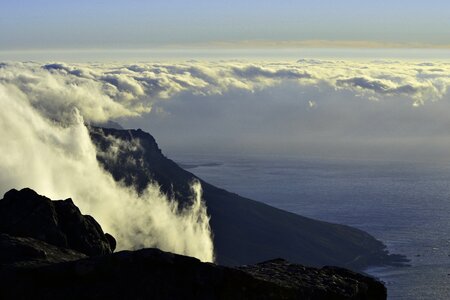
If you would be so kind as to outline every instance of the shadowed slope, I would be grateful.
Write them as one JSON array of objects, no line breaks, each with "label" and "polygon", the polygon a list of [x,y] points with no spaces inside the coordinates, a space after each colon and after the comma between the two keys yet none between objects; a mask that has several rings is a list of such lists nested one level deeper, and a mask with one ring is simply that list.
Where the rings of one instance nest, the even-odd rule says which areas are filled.
[{"label": "shadowed slope", "polygon": [[[253,200],[242,197],[211,185],[200,179],[204,192],[203,196],[211,218],[210,222],[214,235],[214,242],[218,263],[229,265],[249,264],[280,257],[284,258],[296,263],[316,266],[331,265],[343,266],[355,269],[362,269],[369,265],[389,264],[404,261],[402,257],[388,254],[383,244],[364,231],[347,226],[318,221],[287,212]],[[174,162],[163,155],[154,138],[149,134],[140,130],[121,130],[90,127],[91,137],[98,149],[98,160],[113,176],[116,180],[123,180],[126,184],[135,186],[137,190],[142,190],[151,181],[156,181],[164,192],[176,197],[181,203],[189,201],[190,195],[189,185],[196,176],[180,167]]]}]

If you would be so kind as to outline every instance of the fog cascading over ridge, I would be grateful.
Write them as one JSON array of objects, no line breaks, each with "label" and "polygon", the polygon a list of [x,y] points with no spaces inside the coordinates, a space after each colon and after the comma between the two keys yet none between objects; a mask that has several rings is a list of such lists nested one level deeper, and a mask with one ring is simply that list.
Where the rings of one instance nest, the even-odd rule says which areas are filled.
[{"label": "fog cascading over ridge", "polygon": [[[101,168],[96,158],[96,149],[90,138],[88,130],[78,109],[68,106],[62,110],[58,121],[49,117],[51,112],[38,110],[43,107],[33,106],[33,99],[16,85],[0,81],[0,99],[2,107],[0,111],[0,126],[2,141],[0,145],[0,190],[2,194],[12,188],[29,187],[44,195],[53,199],[62,199],[71,197],[83,213],[92,215],[102,226],[105,231],[114,235],[118,242],[118,249],[129,249],[143,247],[157,247],[164,250],[197,257],[204,261],[214,261],[214,255],[212,237],[205,205],[201,198],[201,186],[199,182],[192,183],[193,199],[192,205],[182,209],[178,207],[177,202],[163,194],[157,185],[151,183],[140,196],[135,190],[115,181],[110,174]],[[46,100],[40,97],[41,102]]]}]

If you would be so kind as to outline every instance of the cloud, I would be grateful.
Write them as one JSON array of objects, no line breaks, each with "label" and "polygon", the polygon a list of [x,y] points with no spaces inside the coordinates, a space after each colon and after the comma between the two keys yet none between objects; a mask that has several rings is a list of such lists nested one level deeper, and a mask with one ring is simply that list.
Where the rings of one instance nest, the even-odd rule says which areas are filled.
[{"label": "cloud", "polygon": [[[233,144],[232,134],[261,145],[260,150],[268,145],[270,135],[280,143],[291,143],[304,144],[308,139],[315,143],[322,138],[332,140],[336,136],[360,136],[368,139],[375,135],[395,133],[406,135],[425,132],[432,122],[428,116],[441,113],[433,110],[437,107],[446,107],[449,98],[450,64],[444,61],[342,60],[305,58],[294,61],[191,61],[172,63],[166,62],[69,64],[65,63],[3,63],[0,68],[0,84],[7,86],[28,99],[31,106],[48,120],[63,122],[70,119],[75,108],[86,122],[105,122],[109,120],[119,120],[131,126],[146,128],[157,135],[162,142],[172,135],[171,145],[184,143],[203,144],[206,136],[211,141],[215,139],[219,142],[228,134],[229,145]],[[289,141],[287,133],[297,137]],[[366,126],[369,122],[382,124]],[[187,138],[176,134],[182,131]],[[281,140],[286,134],[286,140]]]},{"label": "cloud", "polygon": [[441,99],[446,95],[450,81],[450,64],[435,62],[414,63],[393,61],[371,61],[365,62],[353,61],[301,59],[296,62],[241,62],[237,61],[205,62],[193,61],[173,64],[163,63],[117,64],[76,64],[54,63],[41,65],[36,63],[15,63],[3,64],[0,70],[0,83],[13,85],[29,97],[33,105],[53,119],[61,119],[67,116],[60,116],[61,111],[68,111],[76,107],[87,121],[102,122],[116,118],[137,116],[150,112],[155,103],[185,93],[189,93],[200,96],[219,95],[232,91],[240,91],[253,92],[289,82],[294,82],[301,86],[330,86],[336,89],[351,91],[355,94],[367,93],[372,99],[379,99],[388,97],[405,96],[411,99],[411,106]]},{"label": "cloud", "polygon": [[[19,65],[22,75],[8,74],[15,80],[1,80],[0,85],[0,96],[2,108],[0,112],[0,130],[1,134],[0,153],[0,194],[12,188],[31,187],[38,192],[54,199],[63,199],[71,197],[83,213],[89,214],[98,220],[104,230],[114,235],[118,242],[118,249],[125,249],[147,247],[158,247],[164,250],[197,257],[204,261],[213,261],[214,257],[213,245],[206,208],[201,198],[201,187],[199,182],[192,183],[193,198],[191,206],[179,208],[176,199],[170,199],[154,184],[149,184],[142,194],[114,180],[111,175],[101,168],[97,160],[97,151],[91,140],[80,111],[89,115],[100,109],[88,107],[95,103],[99,106],[110,105],[111,98],[101,93],[100,87],[92,82],[78,81],[72,77],[66,78],[67,69],[53,66],[50,70],[57,72],[57,76],[42,74],[36,69],[37,75]],[[125,143],[116,141],[109,154],[101,153],[114,160],[116,150],[131,150],[141,146],[136,142]],[[63,122],[53,119],[59,115],[65,118]],[[90,101],[82,97],[93,97]],[[70,88],[78,82],[81,85]],[[67,87],[68,91],[60,90]]]},{"label": "cloud", "polygon": [[380,94],[390,94],[399,95],[403,94],[408,95],[413,95],[417,92],[416,88],[409,84],[397,86],[388,83],[391,83],[386,81],[386,83],[381,80],[373,80],[362,77],[353,77],[355,78],[337,80],[336,82],[338,86],[346,86],[359,88],[365,90],[370,90]]},{"label": "cloud", "polygon": [[252,65],[247,66],[239,67],[232,67],[233,73],[242,78],[249,78],[251,79],[261,77],[265,78],[282,79],[294,79],[311,78],[311,75],[304,71],[302,72],[294,68],[289,68],[277,69],[275,70],[258,66]]},{"label": "cloud", "polygon": [[311,110],[312,109],[316,108],[317,104],[315,101],[311,100],[308,101],[308,106]]}]

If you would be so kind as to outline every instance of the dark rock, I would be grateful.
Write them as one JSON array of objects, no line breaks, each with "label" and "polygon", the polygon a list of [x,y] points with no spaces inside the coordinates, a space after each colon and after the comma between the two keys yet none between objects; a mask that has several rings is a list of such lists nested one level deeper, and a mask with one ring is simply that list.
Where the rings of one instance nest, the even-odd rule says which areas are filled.
[{"label": "dark rock", "polygon": [[[383,285],[375,280],[344,269],[329,267],[315,269],[289,263],[280,259],[266,262],[252,266],[244,266],[238,269],[203,263],[194,258],[161,251],[157,249],[144,249],[136,251],[126,251],[89,257],[71,249],[78,245],[85,247],[87,242],[98,243],[100,233],[105,239],[101,242],[111,248],[115,248],[115,240],[112,236],[102,233],[101,228],[92,217],[82,216],[71,200],[59,201],[52,201],[27,188],[21,191],[11,190],[0,203],[0,213],[2,228],[11,232],[15,225],[17,233],[31,235],[35,237],[15,237],[4,233],[0,233],[0,299],[264,299],[386,299],[386,290]],[[67,242],[62,248],[46,242],[57,243]]]},{"label": "dark rock", "polygon": [[107,240],[109,244],[111,250],[113,253],[116,248],[116,244],[117,245],[116,241],[114,237],[108,233],[105,233],[105,237]]},{"label": "dark rock", "polygon": [[374,279],[346,269],[326,266],[320,269],[293,264],[283,259],[276,259],[249,266],[242,266],[239,269],[244,271],[259,279],[275,283],[283,287],[297,289],[304,292],[304,297],[307,298],[313,296],[319,299],[356,299],[384,299],[388,296],[385,286],[380,282]]},{"label": "dark rock", "polygon": [[[336,265],[361,270],[371,265],[394,264],[402,264],[407,260],[402,256],[389,255],[384,244],[366,232],[352,227],[314,220],[281,210],[218,188],[200,179],[204,192],[203,197],[207,206],[208,213],[211,217],[210,224],[213,232],[217,261],[222,264],[231,265],[253,264],[262,261],[282,257],[294,262],[313,266]],[[198,177],[181,168],[162,154],[154,138],[149,134],[141,130],[121,130],[90,127],[91,137],[98,150],[98,159],[105,169],[110,172],[117,181],[121,181],[141,191],[152,181],[156,181],[161,187],[162,191],[176,198],[181,204],[188,203],[191,196],[190,183]],[[117,156],[112,159],[107,154],[112,146],[118,147]]]},{"label": "dark rock", "polygon": [[0,268],[16,266],[34,266],[43,265],[61,262],[81,259],[87,256],[83,254],[70,249],[58,247],[33,238],[25,237],[15,237],[5,234],[0,234]]},{"label": "dark rock", "polygon": [[112,247],[115,243],[110,237],[106,237],[98,223],[90,215],[82,215],[80,211],[73,203],[71,199],[57,201],[53,201],[43,196],[39,195],[31,189],[26,188],[19,191],[13,189],[5,193],[4,197],[0,202],[0,232],[19,237],[31,237],[56,246],[72,249],[90,256],[107,254],[112,252]]},{"label": "dark rock", "polygon": [[326,268],[319,270],[291,264],[281,260],[245,267],[240,270],[201,262],[194,258],[163,252],[157,249],[144,249],[136,251],[125,251],[103,256],[45,266],[17,268],[14,272],[0,268],[0,298],[5,299],[164,299],[313,299],[386,299],[386,291],[383,285],[370,278],[341,269]]}]

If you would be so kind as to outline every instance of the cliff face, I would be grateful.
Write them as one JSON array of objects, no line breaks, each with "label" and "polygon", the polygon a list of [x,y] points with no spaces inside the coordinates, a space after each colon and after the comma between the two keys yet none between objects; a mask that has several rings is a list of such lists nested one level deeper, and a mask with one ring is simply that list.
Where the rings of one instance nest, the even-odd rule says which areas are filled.
[{"label": "cliff face", "polygon": [[[20,236],[16,236],[8,229],[8,234],[3,231],[9,226],[0,227],[0,299],[216,299],[386,299],[386,289],[381,283],[373,279],[344,269],[329,267],[319,269],[293,264],[281,259],[269,261],[255,265],[236,268],[225,267],[201,262],[194,258],[161,251],[157,249],[143,249],[135,251],[124,251],[116,253],[98,253],[90,257],[75,243],[66,243],[61,247],[59,239],[49,238],[48,231],[66,233],[67,222],[71,223],[71,239],[88,240],[92,247],[98,248],[102,245],[109,244],[112,237],[102,239],[103,231],[92,217],[81,215],[77,207],[70,201],[64,201],[65,209],[72,212],[76,217],[66,218],[66,215],[56,214],[52,208],[61,204],[61,201],[51,201],[26,188],[20,191],[12,190],[0,202],[0,215],[7,216],[11,220],[20,220],[21,227]],[[96,226],[86,226],[85,221],[91,224]],[[52,226],[47,227],[50,219]]]},{"label": "cliff face", "polygon": [[[218,262],[227,265],[251,264],[280,257],[287,259],[292,262],[315,266],[333,265],[360,270],[368,266],[403,262],[404,258],[388,254],[384,245],[366,232],[347,226],[318,221],[287,212],[218,188],[200,179],[202,183],[206,205],[211,218],[210,222],[214,236],[214,243]],[[181,168],[174,162],[163,155],[154,138],[149,134],[140,130],[125,130],[90,127],[91,137],[98,149],[98,159],[105,169],[111,173],[116,180],[122,180],[140,191],[151,181],[157,181],[165,193],[172,194],[182,203],[189,201],[190,195],[189,185],[196,176]],[[113,148],[115,155],[113,160],[108,154]]]}]

